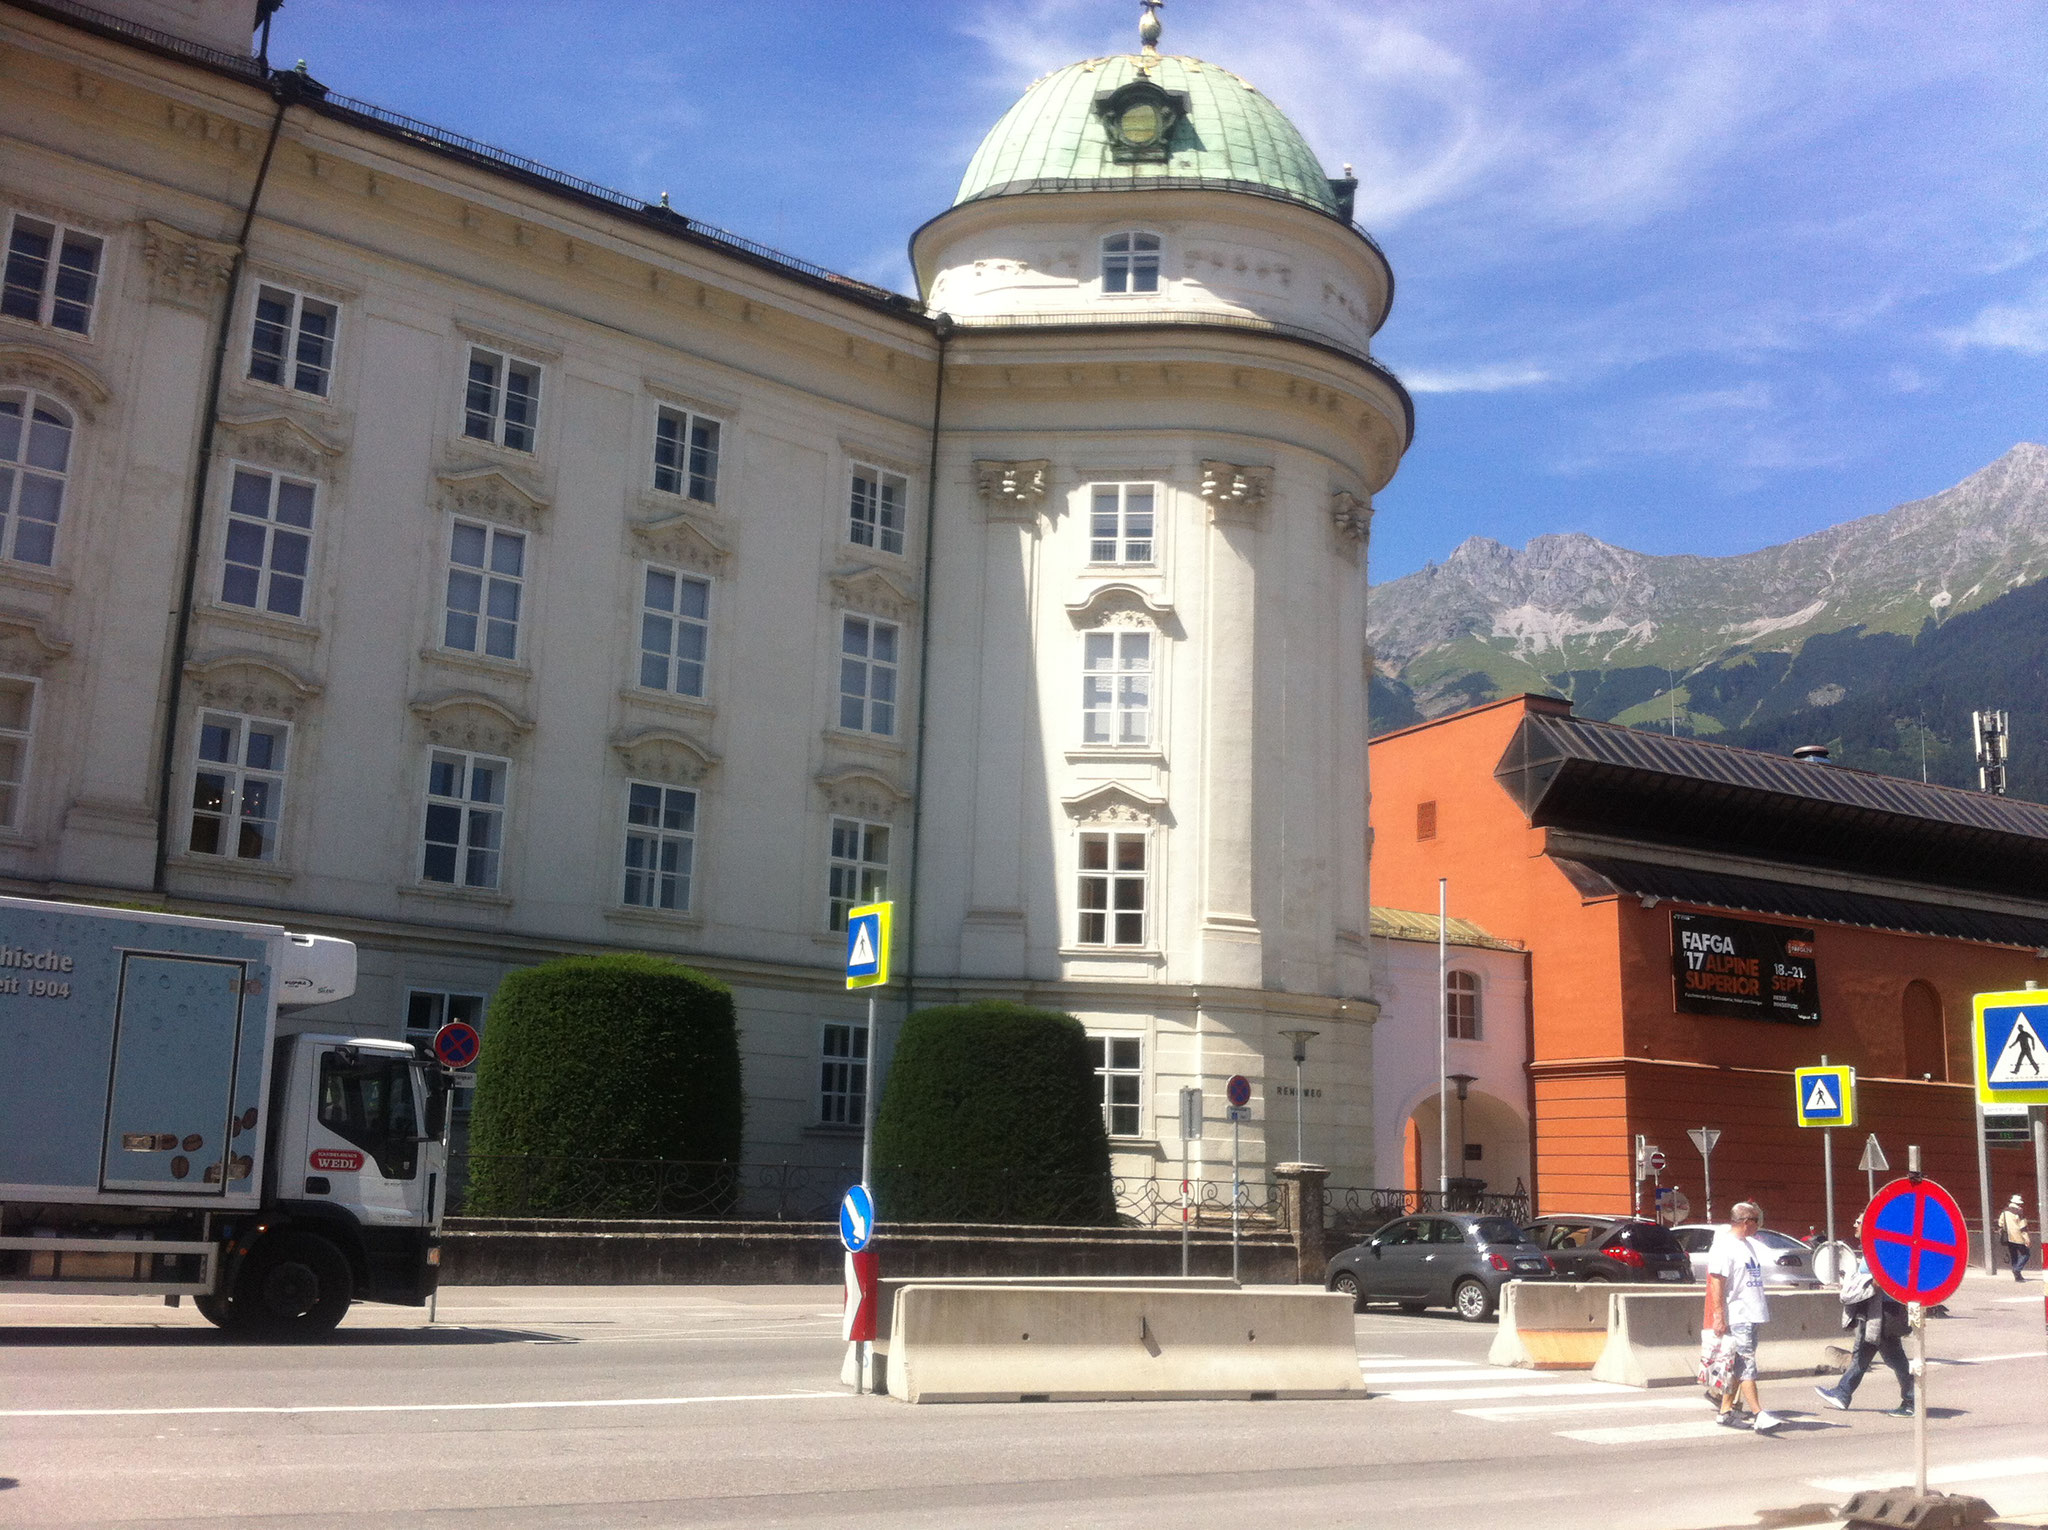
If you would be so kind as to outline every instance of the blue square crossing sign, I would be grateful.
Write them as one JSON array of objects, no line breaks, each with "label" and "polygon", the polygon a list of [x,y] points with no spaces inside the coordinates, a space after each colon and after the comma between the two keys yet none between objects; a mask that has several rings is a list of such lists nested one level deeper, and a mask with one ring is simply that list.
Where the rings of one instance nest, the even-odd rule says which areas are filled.
[{"label": "blue square crossing sign", "polygon": [[849,911],[847,929],[846,985],[849,989],[885,985],[889,979],[889,956],[893,903],[883,902],[853,908]]},{"label": "blue square crossing sign", "polygon": [[1853,1068],[1843,1065],[1826,1065],[1798,1069],[1795,1073],[1795,1100],[1798,1122],[1801,1127],[1846,1127],[1855,1125],[1855,1077]]},{"label": "blue square crossing sign", "polygon": [[1973,1004],[1973,1047],[1976,1065],[1977,1098],[1981,1103],[2015,1105],[2048,1104],[2048,990],[2024,990],[1976,995]]}]

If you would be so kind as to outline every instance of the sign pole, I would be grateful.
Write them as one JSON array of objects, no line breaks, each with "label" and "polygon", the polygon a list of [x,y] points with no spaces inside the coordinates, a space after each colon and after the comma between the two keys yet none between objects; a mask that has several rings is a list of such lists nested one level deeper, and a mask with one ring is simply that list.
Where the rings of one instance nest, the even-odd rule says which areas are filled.
[{"label": "sign pole", "polygon": [[1190,1142],[1184,1133],[1182,1140],[1183,1154],[1183,1175],[1181,1187],[1182,1231],[1181,1248],[1182,1278],[1190,1276]]},{"label": "sign pole", "polygon": [[1826,1183],[1825,1206],[1825,1240],[1830,1247],[1834,1244],[1836,1227],[1835,1206],[1834,1157],[1832,1151],[1832,1129],[1823,1129],[1824,1174]]},{"label": "sign pole", "polygon": [[875,1112],[875,1094],[877,1047],[877,1004],[874,990],[870,989],[867,998],[867,1027],[865,1047],[866,1054],[863,1102],[861,1185],[872,1191],[871,1176]]},{"label": "sign pole", "polygon": [[1986,1274],[1994,1275],[1998,1274],[1998,1262],[1995,1243],[1988,1156],[1988,1141],[1984,1107],[1980,1102],[1973,1105],[1980,1202],[1984,1244],[1984,1265]]},{"label": "sign pole", "polygon": [[[2044,1212],[2044,1207],[2048,1207],[2048,1107],[2036,1105],[2030,1111],[2036,1190],[2034,1213],[2036,1249],[2048,1247],[2048,1212]],[[1987,1245],[1989,1242],[1989,1230],[1987,1226]]]},{"label": "sign pole", "polygon": [[[1916,1302],[1909,1306],[1909,1322],[1916,1335],[1915,1394],[1914,1422],[1916,1465],[1916,1494],[1924,1499],[1927,1492],[1927,1451],[1926,1428],[1928,1403],[1927,1396],[1926,1337],[1925,1331],[1926,1311],[1924,1303]],[[1921,1153],[1918,1145],[1908,1145],[1908,1179],[1917,1184],[1921,1178]]]},{"label": "sign pole", "polygon": [[1232,1193],[1231,1216],[1232,1254],[1232,1277],[1234,1282],[1241,1280],[1240,1251],[1240,1230],[1239,1201],[1240,1197],[1239,1164],[1241,1122],[1233,1115],[1232,1128]]}]

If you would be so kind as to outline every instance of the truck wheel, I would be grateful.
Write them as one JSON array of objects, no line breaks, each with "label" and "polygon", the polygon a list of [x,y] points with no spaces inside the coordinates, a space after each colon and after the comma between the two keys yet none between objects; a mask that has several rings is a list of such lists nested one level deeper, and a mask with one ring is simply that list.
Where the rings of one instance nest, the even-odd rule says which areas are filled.
[{"label": "truck wheel", "polygon": [[199,1295],[194,1297],[194,1305],[203,1317],[215,1327],[225,1330],[232,1330],[238,1326],[236,1315],[229,1300],[225,1296],[211,1295]]},{"label": "truck wheel", "polygon": [[323,1238],[306,1233],[281,1233],[265,1239],[250,1255],[240,1274],[232,1306],[232,1325],[253,1335],[278,1339],[312,1339],[332,1331],[353,1301],[353,1278],[347,1260],[335,1246]]}]

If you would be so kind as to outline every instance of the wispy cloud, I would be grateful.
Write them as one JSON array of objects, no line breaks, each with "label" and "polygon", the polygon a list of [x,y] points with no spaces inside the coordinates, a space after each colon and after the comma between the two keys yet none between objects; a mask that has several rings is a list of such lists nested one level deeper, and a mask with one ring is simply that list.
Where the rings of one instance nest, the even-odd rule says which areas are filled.
[{"label": "wispy cloud", "polygon": [[1552,373],[1540,367],[1508,363],[1463,368],[1435,369],[1426,367],[1402,371],[1402,380],[1412,394],[1491,393],[1538,386],[1555,380]]},{"label": "wispy cloud", "polygon": [[1964,325],[1942,331],[1939,337],[1955,349],[1977,348],[2015,351],[2029,355],[2048,355],[2048,280],[2044,280],[2018,301],[1987,305]]}]

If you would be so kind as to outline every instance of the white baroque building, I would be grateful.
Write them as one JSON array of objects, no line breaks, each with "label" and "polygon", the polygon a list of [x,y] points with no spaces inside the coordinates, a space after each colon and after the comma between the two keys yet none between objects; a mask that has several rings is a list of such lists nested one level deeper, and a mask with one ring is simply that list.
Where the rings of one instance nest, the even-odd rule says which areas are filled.
[{"label": "white baroque building", "polygon": [[1408,396],[1369,352],[1392,297],[1391,269],[1292,125],[1228,70],[1145,46],[1041,79],[988,134],[952,205],[911,240],[922,300],[889,293],[339,94],[252,56],[261,0],[9,0],[0,10],[0,209],[6,244],[0,335],[0,882],[10,891],[268,915],[358,941],[364,977],[347,1019],[364,1033],[425,1035],[447,1017],[480,1018],[508,969],[561,952],[633,948],[682,957],[734,983],[743,1017],[750,1157],[840,1162],[860,1113],[865,1008],[840,987],[844,909],[876,895],[898,900],[900,970],[883,1009],[993,995],[1066,1008],[1100,1038],[1105,1109],[1124,1173],[1178,1175],[1177,1090],[1207,1088],[1209,1174],[1229,1155],[1221,1082],[1240,1072],[1256,1086],[1246,1160],[1294,1158],[1290,1030],[1312,1030],[1304,1149],[1346,1185],[1399,1182],[1375,1157],[1367,873],[1365,555],[1372,505],[1412,434]]}]

